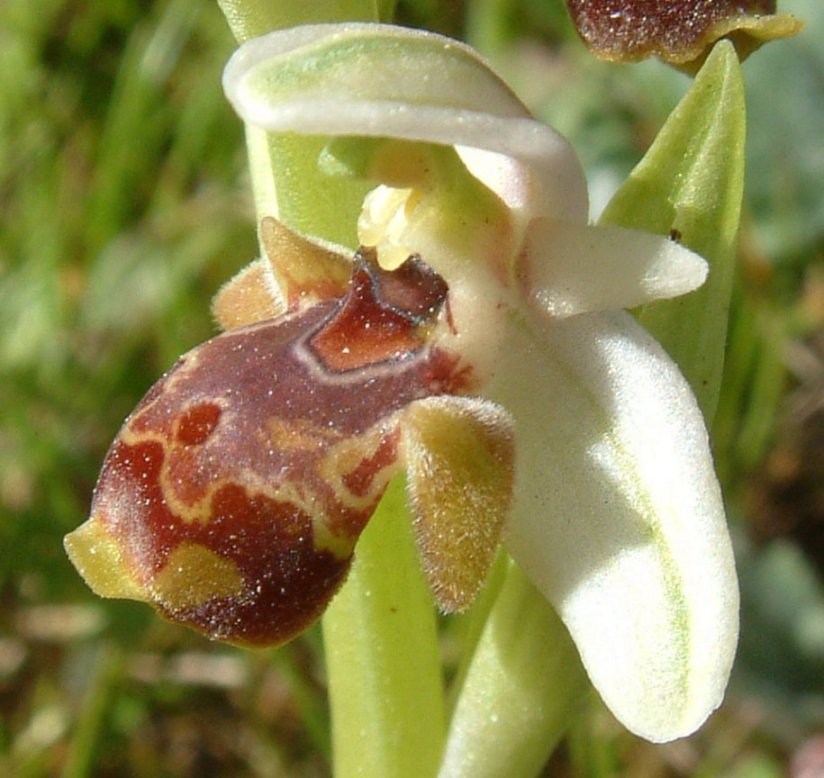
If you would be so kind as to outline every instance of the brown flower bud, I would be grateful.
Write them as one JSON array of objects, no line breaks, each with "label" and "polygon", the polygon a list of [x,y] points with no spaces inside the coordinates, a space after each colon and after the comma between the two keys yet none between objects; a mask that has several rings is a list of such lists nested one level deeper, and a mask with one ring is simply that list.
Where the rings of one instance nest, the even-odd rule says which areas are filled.
[{"label": "brown flower bud", "polygon": [[788,15],[775,15],[776,0],[630,0],[567,0],[571,16],[581,37],[595,55],[605,60],[627,62],[655,56],[689,72],[696,72],[714,43],[721,38],[728,37],[733,43],[742,59],[768,40],[791,36],[800,30],[801,22]]}]

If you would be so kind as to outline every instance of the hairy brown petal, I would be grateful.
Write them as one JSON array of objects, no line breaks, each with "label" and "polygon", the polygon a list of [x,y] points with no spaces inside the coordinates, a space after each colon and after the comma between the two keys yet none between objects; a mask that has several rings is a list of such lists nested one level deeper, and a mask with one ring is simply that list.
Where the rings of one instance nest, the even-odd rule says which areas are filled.
[{"label": "hairy brown petal", "polygon": [[499,544],[505,523],[511,511],[514,487],[514,422],[506,410],[488,401],[477,398],[438,396],[411,403],[403,414],[400,426],[402,455],[407,466],[408,488],[414,515],[413,525],[426,576],[439,607],[446,612],[463,611],[471,605],[485,580]]}]

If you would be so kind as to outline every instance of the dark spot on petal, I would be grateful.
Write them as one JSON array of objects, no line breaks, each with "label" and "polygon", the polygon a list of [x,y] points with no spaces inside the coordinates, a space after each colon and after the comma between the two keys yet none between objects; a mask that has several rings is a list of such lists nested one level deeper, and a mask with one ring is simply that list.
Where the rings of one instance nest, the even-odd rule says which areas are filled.
[{"label": "dark spot on petal", "polygon": [[374,453],[369,457],[362,460],[354,470],[343,476],[342,482],[350,492],[359,497],[367,495],[371,489],[374,478],[382,469],[391,465],[397,460],[397,434],[385,438]]},{"label": "dark spot on petal", "polygon": [[177,441],[185,445],[199,445],[205,442],[218,425],[222,411],[220,407],[213,403],[201,403],[187,408],[179,418],[177,423],[176,436]]}]

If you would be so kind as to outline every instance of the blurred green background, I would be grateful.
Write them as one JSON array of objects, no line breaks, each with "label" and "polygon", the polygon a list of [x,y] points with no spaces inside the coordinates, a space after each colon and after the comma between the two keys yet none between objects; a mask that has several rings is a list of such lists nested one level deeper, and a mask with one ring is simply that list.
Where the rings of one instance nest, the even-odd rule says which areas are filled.
[{"label": "blurred green background", "polygon": [[[203,0],[109,0],[105,2],[1,0],[0,25],[0,776],[328,776],[329,751],[319,631],[276,652],[244,652],[212,643],[161,621],[144,605],[95,599],[71,567],[62,551],[62,536],[85,519],[97,469],[112,437],[133,405],[178,355],[215,333],[207,306],[216,289],[257,252],[241,127],[222,95],[219,74],[234,45],[217,5]],[[742,640],[726,705],[698,735],[680,743],[652,747],[625,733],[593,699],[548,767],[546,776],[803,776],[803,759],[824,758],[824,130],[824,9],[819,0],[787,0],[780,7],[808,21],[801,37],[768,45],[745,64],[749,119],[747,191],[727,366],[713,441],[736,541],[743,594]],[[586,164],[596,213],[641,155],[690,81],[658,62],[618,66],[593,61],[571,32],[561,0],[411,0],[399,3],[399,21],[464,37],[481,49],[539,116],[569,136]]]}]

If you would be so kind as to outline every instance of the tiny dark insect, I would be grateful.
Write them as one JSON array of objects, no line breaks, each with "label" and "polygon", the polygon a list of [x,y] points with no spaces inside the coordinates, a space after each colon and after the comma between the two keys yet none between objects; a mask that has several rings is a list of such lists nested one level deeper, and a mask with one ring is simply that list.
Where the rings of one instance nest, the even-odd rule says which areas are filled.
[{"label": "tiny dark insect", "polygon": [[680,243],[682,238],[682,234],[680,230],[674,228],[670,230],[668,237],[672,242]]}]

